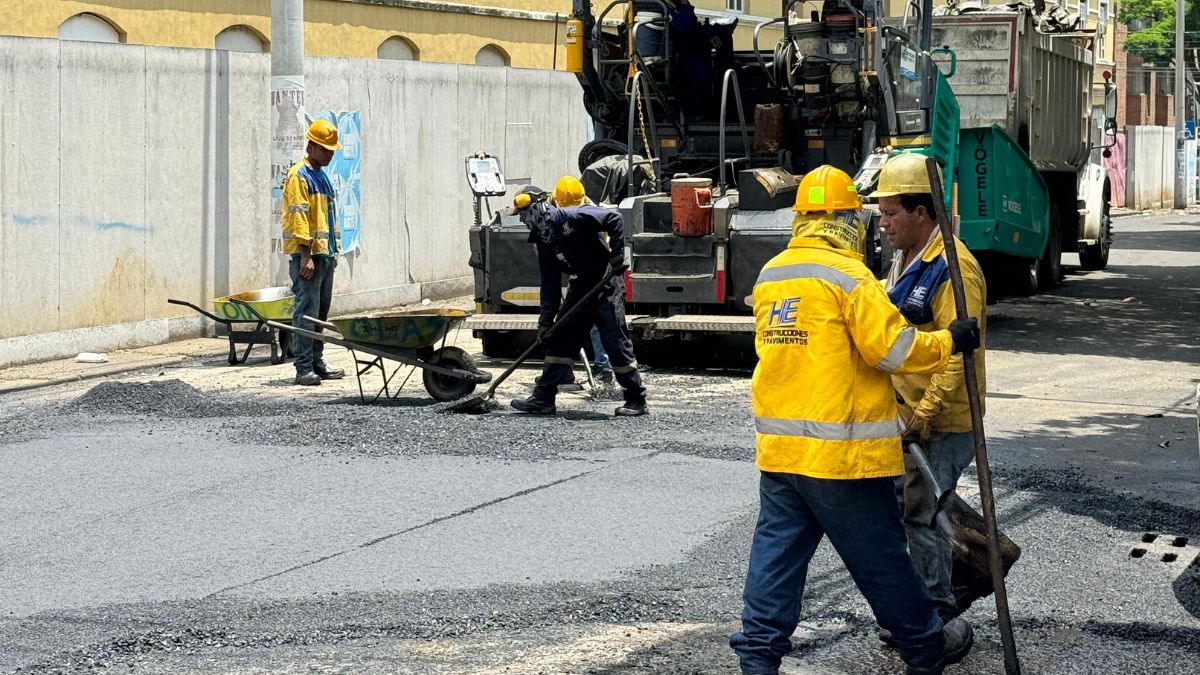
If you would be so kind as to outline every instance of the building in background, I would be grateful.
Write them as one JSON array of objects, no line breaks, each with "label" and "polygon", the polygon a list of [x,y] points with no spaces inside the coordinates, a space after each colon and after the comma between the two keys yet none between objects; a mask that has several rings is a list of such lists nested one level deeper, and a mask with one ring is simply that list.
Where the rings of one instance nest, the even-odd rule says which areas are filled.
[{"label": "building in background", "polygon": [[[565,23],[571,11],[571,0],[491,0],[476,4],[419,0],[305,0],[305,53],[314,56],[398,59],[529,68],[564,68],[566,56],[562,46]],[[269,53],[271,0],[109,0],[90,2],[67,0],[7,0],[5,21],[0,32],[8,35]],[[729,14],[739,17],[736,48],[750,48],[754,27],[778,15],[781,7],[773,0],[694,0],[701,16],[714,17]],[[763,30],[763,45],[774,45],[781,34],[776,26]],[[600,12],[608,3],[599,2],[593,11]]]}]

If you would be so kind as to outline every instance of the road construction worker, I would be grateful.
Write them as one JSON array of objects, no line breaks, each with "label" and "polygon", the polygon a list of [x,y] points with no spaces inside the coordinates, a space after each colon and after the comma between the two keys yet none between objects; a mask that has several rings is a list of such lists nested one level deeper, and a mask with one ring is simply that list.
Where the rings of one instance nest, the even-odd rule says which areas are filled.
[{"label": "road construction worker", "polygon": [[[555,185],[554,206],[547,203],[548,194],[530,185],[514,197],[513,210],[530,230],[529,240],[537,249],[540,278],[540,309],[537,337],[545,339],[545,366],[531,397],[512,401],[512,407],[525,413],[555,414],[557,388],[573,380],[572,365],[587,341],[592,327],[596,326],[618,384],[624,389],[624,404],[614,412],[619,416],[639,416],[648,412],[644,389],[626,322],[623,303],[624,235],[623,219],[617,211],[584,203],[584,191],[581,182],[572,176],[563,176]],[[551,334],[546,334],[560,312],[564,313],[580,302],[584,303],[581,309]],[[607,283],[597,297],[584,297],[607,276]],[[563,274],[570,275],[566,297],[562,298],[561,283]]]},{"label": "road construction worker", "polygon": [[[945,244],[937,224],[925,160],[920,154],[901,154],[890,157],[883,166],[875,194],[881,215],[880,228],[896,252],[886,281],[887,294],[908,323],[924,333],[947,328],[956,318],[955,302],[944,252]],[[941,490],[954,489],[964,469],[971,464],[975,453],[962,356],[953,357],[944,371],[937,374],[919,373],[893,374],[893,381],[906,423],[905,441],[920,445]],[[952,553],[948,542],[931,524],[937,508],[937,497],[907,452],[903,485],[903,515],[910,553],[944,619],[959,615],[967,607],[957,607],[951,579]],[[981,405],[985,394],[984,337],[986,330],[986,286],[981,267],[964,244],[955,238],[966,298],[967,314],[980,319],[981,345],[974,354]]]},{"label": "road construction worker", "polygon": [[[337,128],[329,120],[317,119],[306,131],[307,144],[306,157],[291,167],[283,183],[282,227],[284,252],[291,255],[289,270],[295,297],[292,326],[321,333],[322,327],[304,319],[306,315],[325,321],[329,314],[338,249],[338,231],[336,222],[334,189],[322,169],[329,164],[334,154],[340,147]],[[295,383],[299,385],[319,385],[322,380],[339,379],[344,376],[344,370],[328,367],[323,358],[323,342],[296,335],[294,349]]]},{"label": "road construction worker", "polygon": [[798,623],[808,565],[823,535],[827,535],[883,628],[892,632],[910,674],[941,673],[944,667],[963,658],[973,643],[972,627],[960,618],[944,624],[908,554],[894,480],[903,473],[898,412],[891,379],[893,373],[930,373],[944,370],[952,354],[978,346],[978,328],[974,319],[953,322],[946,331],[920,332],[908,326],[862,261],[864,226],[856,215],[861,205],[850,176],[832,166],[822,166],[806,174],[799,185],[789,247],[763,266],[752,293],[758,361],[751,383],[760,485],[760,510],[753,539],[743,598],[742,630],[729,639],[745,674],[777,674],[782,657],[793,649],[789,639]]}]

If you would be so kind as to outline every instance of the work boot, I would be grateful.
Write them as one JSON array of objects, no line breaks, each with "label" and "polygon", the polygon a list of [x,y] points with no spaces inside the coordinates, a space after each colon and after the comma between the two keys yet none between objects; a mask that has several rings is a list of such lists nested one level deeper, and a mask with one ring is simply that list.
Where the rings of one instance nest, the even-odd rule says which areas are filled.
[{"label": "work boot", "polygon": [[321,380],[335,380],[344,378],[345,372],[343,369],[323,367],[316,367],[314,370]]},{"label": "work boot", "polygon": [[[939,616],[942,620],[944,626],[948,625],[952,619],[963,613],[954,607],[939,602],[937,609]],[[886,629],[880,628],[877,633],[877,636],[884,645],[893,649],[898,648],[898,642],[892,633]]]},{"label": "work boot", "polygon": [[907,675],[941,675],[946,667],[959,662],[968,654],[972,647],[974,638],[972,626],[962,618],[956,618],[947,623],[944,628],[943,633],[945,642],[942,653],[935,663],[922,667],[907,665],[906,670]]},{"label": "work boot", "polygon": [[627,416],[632,417],[645,415],[649,412],[646,400],[644,396],[631,396],[627,395],[624,405],[615,410],[615,416]]},{"label": "work boot", "polygon": [[542,399],[535,395],[524,399],[514,399],[511,403],[511,407],[521,412],[540,415],[552,415],[556,414],[556,407],[554,401]]},{"label": "work boot", "polygon": [[293,382],[297,385],[308,386],[316,386],[321,384],[322,378],[314,372],[310,371],[298,374]]}]

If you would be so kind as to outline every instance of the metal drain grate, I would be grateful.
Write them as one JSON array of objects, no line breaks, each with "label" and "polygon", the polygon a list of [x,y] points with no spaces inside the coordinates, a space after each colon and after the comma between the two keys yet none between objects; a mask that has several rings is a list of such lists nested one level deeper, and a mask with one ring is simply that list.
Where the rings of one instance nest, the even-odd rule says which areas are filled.
[{"label": "metal drain grate", "polygon": [[1131,548],[1128,555],[1133,559],[1152,558],[1165,563],[1173,563],[1179,561],[1182,555],[1186,555],[1190,538],[1186,536],[1165,535],[1155,532],[1145,532],[1139,536],[1140,544]]}]

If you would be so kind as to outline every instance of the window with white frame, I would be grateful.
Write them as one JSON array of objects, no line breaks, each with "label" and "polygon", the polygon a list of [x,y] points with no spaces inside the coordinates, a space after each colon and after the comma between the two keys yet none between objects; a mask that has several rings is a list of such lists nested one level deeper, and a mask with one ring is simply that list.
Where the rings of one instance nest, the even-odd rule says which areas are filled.
[{"label": "window with white frame", "polygon": [[745,0],[726,0],[726,10],[733,12],[740,13],[744,12],[745,4]]}]

